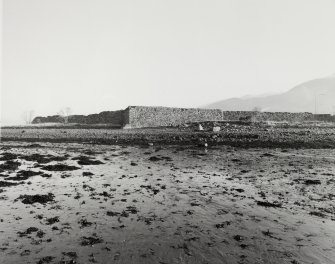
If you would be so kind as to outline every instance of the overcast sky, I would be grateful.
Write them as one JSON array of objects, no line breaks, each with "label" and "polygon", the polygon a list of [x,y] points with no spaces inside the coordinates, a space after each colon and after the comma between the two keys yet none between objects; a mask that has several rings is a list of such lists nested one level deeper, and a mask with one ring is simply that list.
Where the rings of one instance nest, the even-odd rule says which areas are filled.
[{"label": "overcast sky", "polygon": [[4,0],[2,26],[2,70],[1,105],[2,123],[20,123],[23,110],[34,109],[36,115],[56,114],[62,107],[70,106],[77,115],[124,108],[130,105],[152,105],[190,107],[202,106],[225,98],[242,96],[248,94],[274,93],[287,90],[302,82],[335,73],[335,0],[143,0],[123,1],[105,0]]}]

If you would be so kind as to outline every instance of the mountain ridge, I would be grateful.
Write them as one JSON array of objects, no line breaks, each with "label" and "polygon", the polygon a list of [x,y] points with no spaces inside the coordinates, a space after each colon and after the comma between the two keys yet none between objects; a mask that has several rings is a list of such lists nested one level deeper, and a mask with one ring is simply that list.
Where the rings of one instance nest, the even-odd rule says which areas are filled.
[{"label": "mountain ridge", "polygon": [[256,109],[256,108],[262,111],[275,112],[308,112],[320,114],[333,114],[335,110],[335,74],[329,76],[308,81],[300,84],[285,92],[266,96],[262,95],[256,96],[249,95],[247,96],[230,98],[215,102],[204,107],[212,109],[217,108],[226,111],[250,111]]}]

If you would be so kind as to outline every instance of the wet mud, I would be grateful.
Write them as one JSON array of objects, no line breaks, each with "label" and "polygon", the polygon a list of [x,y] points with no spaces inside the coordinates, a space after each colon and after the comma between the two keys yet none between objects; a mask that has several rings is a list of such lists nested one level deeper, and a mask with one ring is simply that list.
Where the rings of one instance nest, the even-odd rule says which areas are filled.
[{"label": "wet mud", "polygon": [[42,143],[34,145],[20,142],[7,142],[0,146],[0,263],[191,263],[335,263],[335,152],[331,149],[238,148],[227,146],[204,148],[185,146],[156,146],[152,145],[139,147],[53,143]]}]

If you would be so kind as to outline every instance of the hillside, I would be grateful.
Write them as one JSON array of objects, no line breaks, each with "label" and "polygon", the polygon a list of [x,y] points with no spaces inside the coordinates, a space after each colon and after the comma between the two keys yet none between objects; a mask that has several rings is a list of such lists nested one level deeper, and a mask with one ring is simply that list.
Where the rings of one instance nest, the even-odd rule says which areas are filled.
[{"label": "hillside", "polygon": [[335,110],[335,74],[326,78],[315,79],[301,84],[284,93],[274,95],[236,98],[233,98],[219,101],[206,106],[204,108],[216,108],[228,111],[237,111],[241,110],[248,111],[254,109],[255,107],[259,108],[263,111],[276,112],[315,112],[315,107],[317,113],[333,113]]}]

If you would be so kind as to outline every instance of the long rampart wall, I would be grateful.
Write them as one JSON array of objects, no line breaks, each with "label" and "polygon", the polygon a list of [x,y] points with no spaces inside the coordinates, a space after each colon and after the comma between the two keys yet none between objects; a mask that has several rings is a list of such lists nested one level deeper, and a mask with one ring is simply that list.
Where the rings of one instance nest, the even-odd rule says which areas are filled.
[{"label": "long rampart wall", "polygon": [[[73,115],[69,116],[67,121],[68,123],[87,124],[107,124],[118,125],[125,128],[157,127],[162,126],[176,126],[186,123],[208,121],[272,121],[295,122],[312,121],[316,120],[321,121],[335,122],[335,115],[314,115],[311,113],[269,112],[243,111],[222,111],[218,109],[183,108],[162,107],[130,106],[124,110],[102,112],[98,114],[86,115]],[[33,121],[34,124],[43,123],[59,123],[64,122],[64,118],[57,116],[49,116],[47,117],[36,117]]]}]

